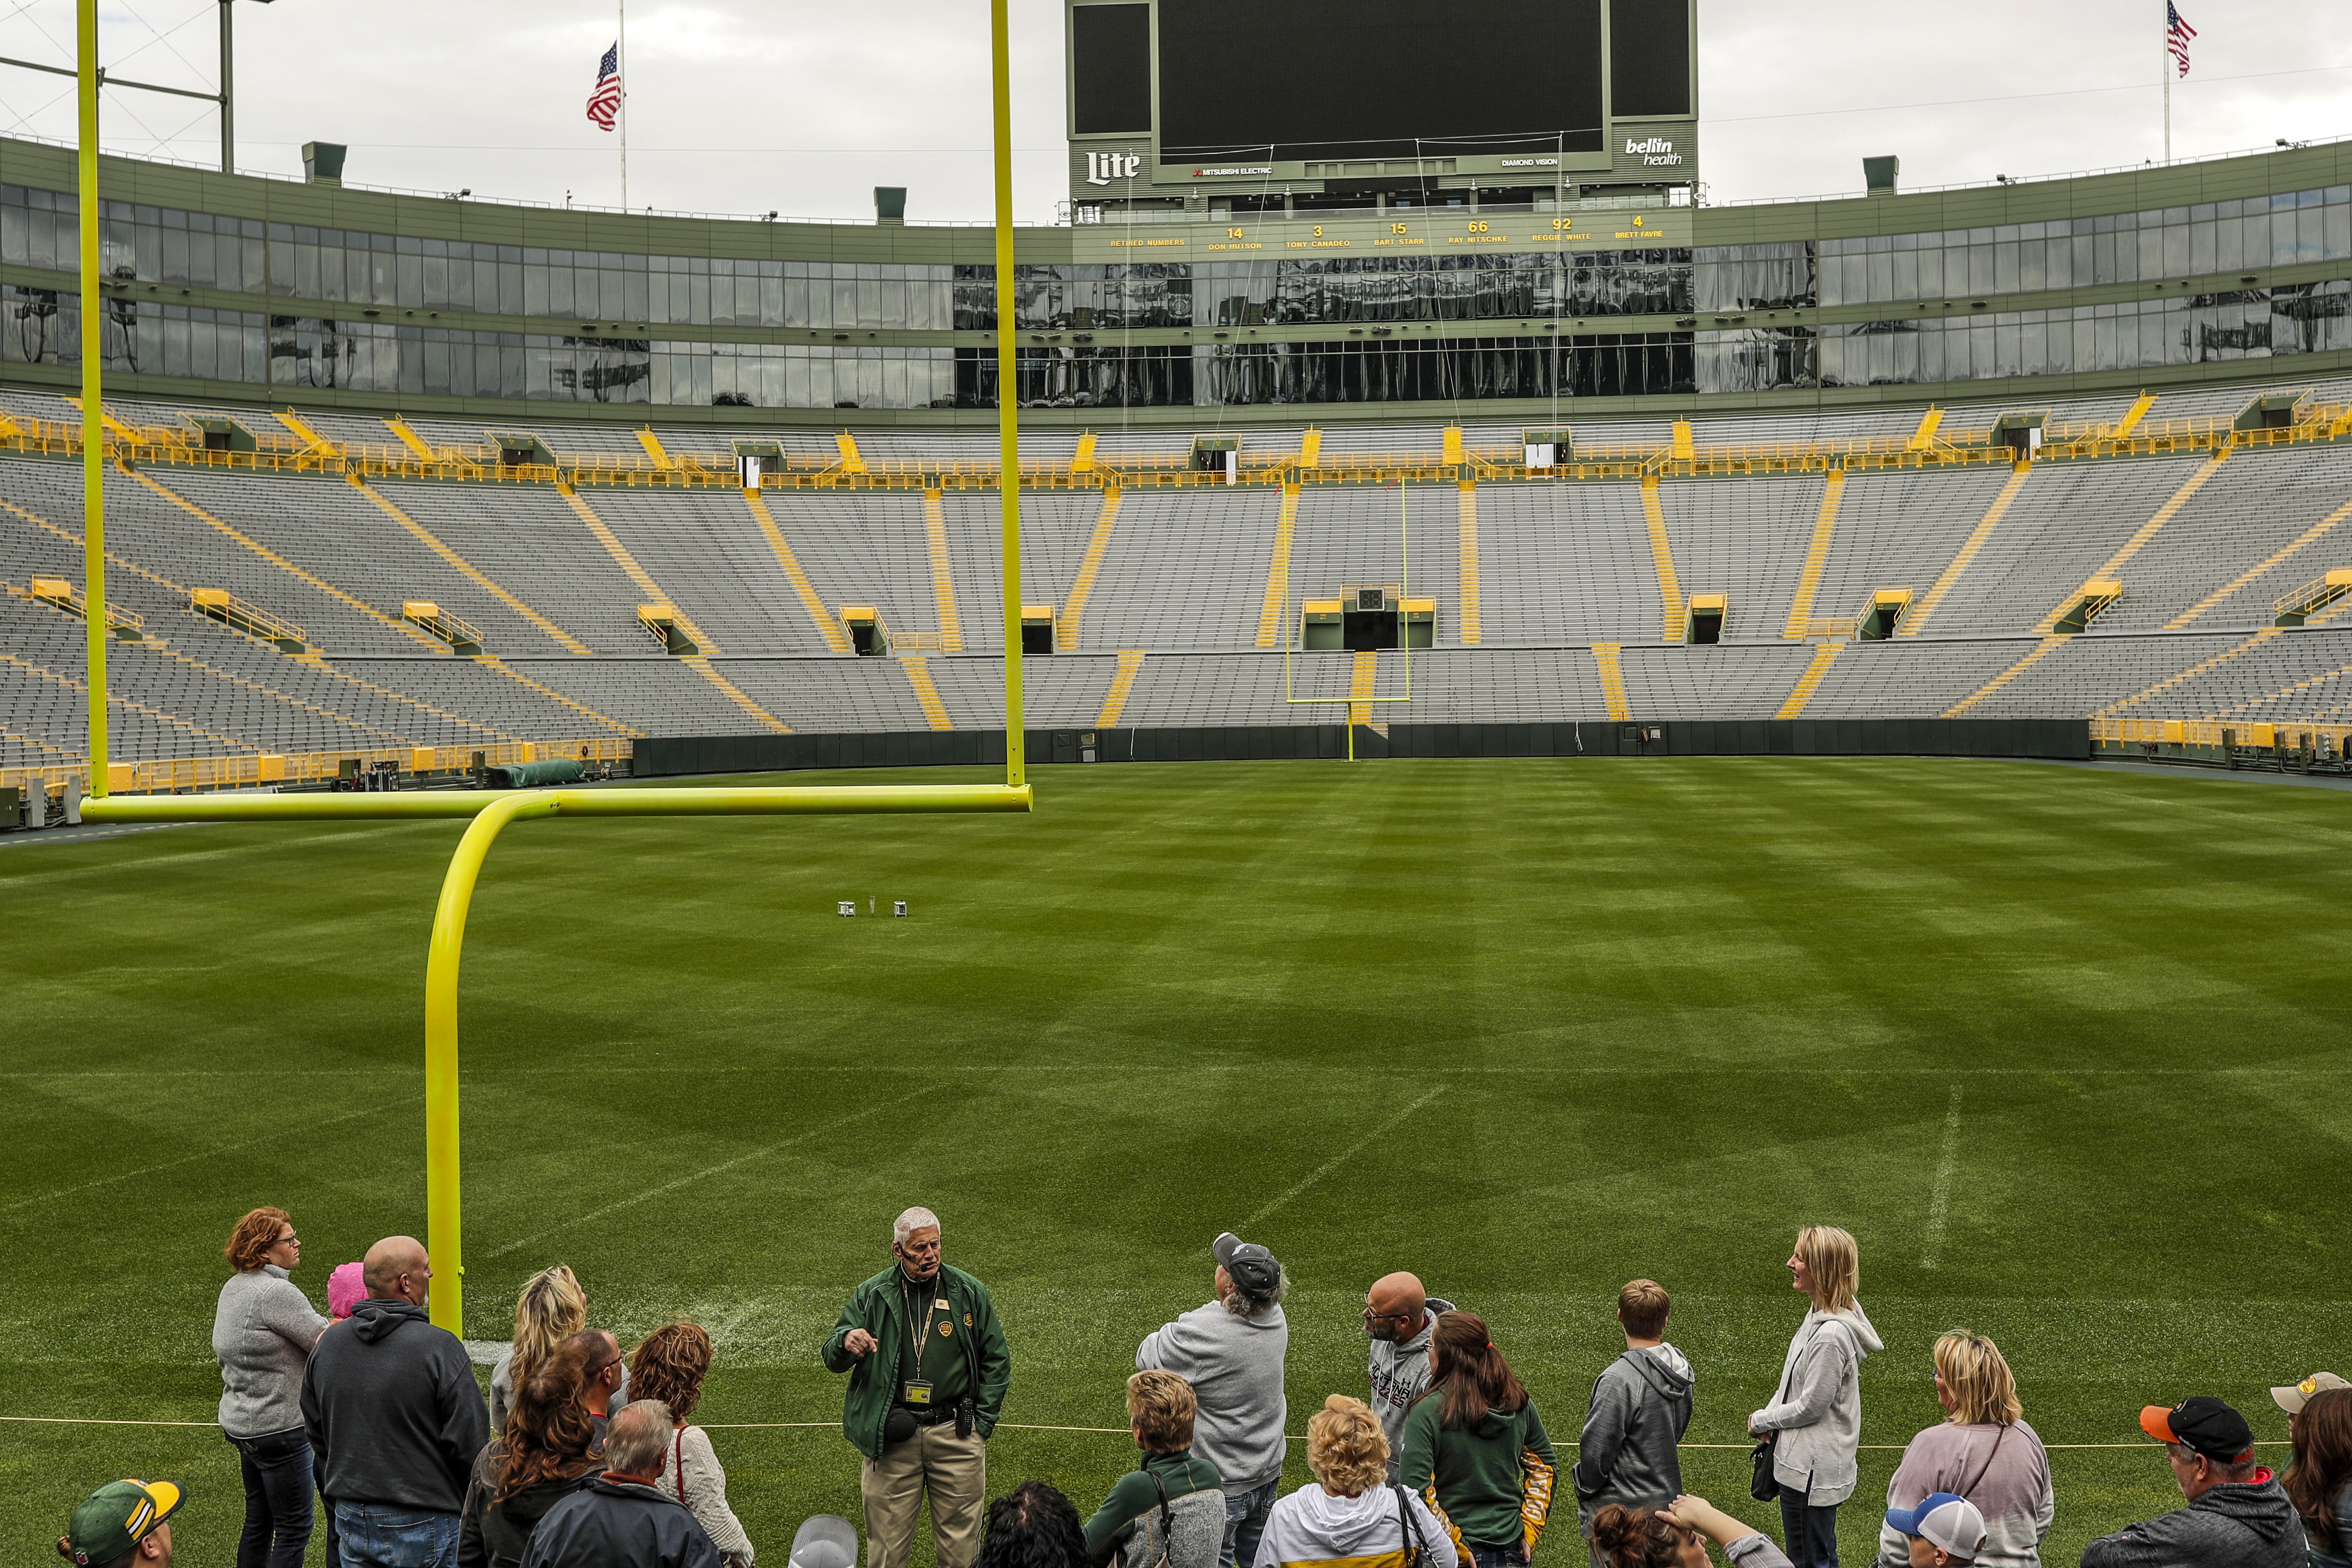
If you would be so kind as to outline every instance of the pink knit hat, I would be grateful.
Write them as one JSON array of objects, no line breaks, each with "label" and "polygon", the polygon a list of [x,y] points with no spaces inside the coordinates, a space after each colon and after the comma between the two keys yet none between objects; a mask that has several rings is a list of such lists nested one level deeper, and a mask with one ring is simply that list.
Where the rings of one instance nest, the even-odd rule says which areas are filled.
[{"label": "pink knit hat", "polygon": [[340,1321],[350,1317],[359,1302],[365,1299],[367,1293],[362,1279],[362,1263],[354,1260],[337,1267],[331,1274],[328,1285],[328,1295],[331,1319]]}]

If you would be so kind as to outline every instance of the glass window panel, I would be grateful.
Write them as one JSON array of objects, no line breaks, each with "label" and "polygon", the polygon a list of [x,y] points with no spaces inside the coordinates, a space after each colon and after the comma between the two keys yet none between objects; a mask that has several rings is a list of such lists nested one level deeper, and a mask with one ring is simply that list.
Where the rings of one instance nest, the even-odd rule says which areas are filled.
[{"label": "glass window panel", "polygon": [[[2297,260],[2301,262],[2317,261],[2324,258],[2326,248],[2323,233],[2324,206],[2316,204],[2305,204],[2297,212]],[[2317,195],[2316,191],[2305,195]]]},{"label": "glass window panel", "polygon": [[2175,279],[2186,277],[2189,270],[2189,226],[2184,223],[2168,223],[2163,230],[2162,275]]},{"label": "glass window panel", "polygon": [[2217,220],[2215,226],[2216,251],[2215,269],[2225,273],[2237,271],[2244,266],[2243,232],[2242,221],[2232,216]]},{"label": "glass window panel", "polygon": [[1972,294],[1982,294],[1990,290],[1993,283],[1993,247],[1989,243],[1971,244],[1969,249],[1969,291]]},{"label": "glass window panel", "polygon": [[[497,264],[498,286],[496,309],[502,314],[514,315],[524,313],[524,297],[522,278],[523,268],[519,260],[502,260]],[[500,381],[503,385],[508,378],[503,369]],[[520,366],[519,352],[514,363]],[[507,362],[502,353],[501,365]]]},{"label": "glass window panel", "polygon": [[845,275],[834,277],[830,283],[832,304],[831,326],[845,327],[856,325],[857,319],[856,279],[852,276]]},{"label": "glass window panel", "polygon": [[2019,241],[2011,239],[1996,243],[1993,248],[1994,273],[1992,286],[1996,291],[2005,293],[2015,292],[2019,286]]},{"label": "glass window panel", "polygon": [[[760,291],[759,321],[762,326],[776,327],[785,324],[783,307],[785,281],[780,275],[764,275],[758,280]],[[774,400],[772,396],[767,405],[773,405]],[[923,325],[930,324],[926,321]]]},{"label": "glass window panel", "polygon": [[2189,269],[2192,274],[2201,275],[2215,271],[2216,241],[2214,223],[2209,219],[2192,222],[2190,228]]},{"label": "glass window panel", "polygon": [[2352,205],[2332,203],[2324,209],[2323,252],[2326,258],[2333,260],[2352,258]]}]

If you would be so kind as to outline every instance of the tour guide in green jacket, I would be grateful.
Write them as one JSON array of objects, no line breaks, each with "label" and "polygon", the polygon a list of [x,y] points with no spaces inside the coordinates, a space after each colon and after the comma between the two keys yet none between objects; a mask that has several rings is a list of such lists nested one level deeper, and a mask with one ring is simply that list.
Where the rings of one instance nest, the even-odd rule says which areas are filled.
[{"label": "tour guide in green jacket", "polygon": [[820,1353],[827,1371],[850,1373],[844,1402],[843,1434],[862,1455],[861,1485],[868,1540],[867,1568],[906,1568],[920,1504],[929,1495],[938,1568],[969,1568],[978,1554],[986,1484],[984,1441],[997,1424],[1010,1381],[1010,1353],[987,1289],[971,1275],[942,1264],[939,1219],[925,1207],[900,1214],[893,1226],[893,1265],[856,1288]]}]

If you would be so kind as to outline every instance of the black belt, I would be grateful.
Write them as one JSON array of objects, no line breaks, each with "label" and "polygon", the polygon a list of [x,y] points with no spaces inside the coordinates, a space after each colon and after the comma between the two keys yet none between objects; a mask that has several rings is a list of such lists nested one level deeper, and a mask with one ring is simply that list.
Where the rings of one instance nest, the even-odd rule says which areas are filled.
[{"label": "black belt", "polygon": [[919,1426],[931,1426],[953,1421],[957,1414],[956,1405],[951,1403],[944,1406],[921,1407],[901,1405],[896,1406],[909,1415]]}]

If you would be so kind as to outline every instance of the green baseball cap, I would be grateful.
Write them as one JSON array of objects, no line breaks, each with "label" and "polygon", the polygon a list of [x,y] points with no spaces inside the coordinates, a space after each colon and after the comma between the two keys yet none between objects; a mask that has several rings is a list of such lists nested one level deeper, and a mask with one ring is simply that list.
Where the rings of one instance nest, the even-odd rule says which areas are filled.
[{"label": "green baseball cap", "polygon": [[104,1485],[76,1508],[68,1537],[72,1561],[82,1568],[119,1558],[172,1516],[184,1500],[183,1491],[175,1483],[124,1479]]}]

